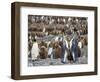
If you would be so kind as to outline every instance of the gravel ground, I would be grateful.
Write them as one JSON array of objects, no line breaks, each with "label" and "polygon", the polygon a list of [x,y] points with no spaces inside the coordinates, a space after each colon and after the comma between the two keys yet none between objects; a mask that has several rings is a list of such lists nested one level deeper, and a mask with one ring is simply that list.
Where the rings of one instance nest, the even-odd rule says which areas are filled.
[{"label": "gravel ground", "polygon": [[[61,61],[61,59],[59,58],[57,59],[53,59],[52,62],[50,58],[44,59],[39,59],[33,62],[30,57],[29,59],[28,57],[28,65],[29,67],[34,66],[42,66],[55,65],[64,65]],[[78,61],[74,62],[69,62],[67,59],[65,64],[67,65],[68,63],[68,65],[71,64],[69,65],[78,64],[87,64],[88,62],[88,57],[87,52],[88,54],[87,50],[88,52],[87,47],[88,46],[83,46],[85,47],[81,49],[81,57],[78,58]]]}]

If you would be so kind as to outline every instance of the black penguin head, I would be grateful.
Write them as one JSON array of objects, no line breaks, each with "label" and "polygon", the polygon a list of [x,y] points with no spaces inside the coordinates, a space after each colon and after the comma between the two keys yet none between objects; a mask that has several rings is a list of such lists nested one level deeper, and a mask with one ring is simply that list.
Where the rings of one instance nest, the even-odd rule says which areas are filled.
[{"label": "black penguin head", "polygon": [[76,28],[72,29],[75,31],[73,32],[77,32],[77,29]]}]

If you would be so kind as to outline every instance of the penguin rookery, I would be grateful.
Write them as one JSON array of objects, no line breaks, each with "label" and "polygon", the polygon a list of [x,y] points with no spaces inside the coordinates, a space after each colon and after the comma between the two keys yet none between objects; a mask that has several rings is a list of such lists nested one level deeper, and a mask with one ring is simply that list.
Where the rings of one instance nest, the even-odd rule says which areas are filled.
[{"label": "penguin rookery", "polygon": [[22,79],[29,79],[44,78],[65,77],[69,76],[90,75],[96,75],[97,73],[97,43],[98,45],[97,38],[97,7],[87,6],[64,5],[58,4],[49,4],[33,3],[17,2],[13,2],[11,6],[12,13],[11,14],[11,25],[12,23],[11,30],[12,35],[11,33],[12,41],[11,39],[12,46],[11,61],[12,59],[11,70],[11,76],[12,78],[17,80]]}]

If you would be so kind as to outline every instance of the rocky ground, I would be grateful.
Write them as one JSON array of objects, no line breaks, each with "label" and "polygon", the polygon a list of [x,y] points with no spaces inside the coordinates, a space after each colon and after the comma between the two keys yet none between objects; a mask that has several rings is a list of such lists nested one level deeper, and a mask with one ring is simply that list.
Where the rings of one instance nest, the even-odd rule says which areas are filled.
[{"label": "rocky ground", "polygon": [[[56,59],[53,59],[52,62],[50,58],[44,59],[39,59],[36,61],[32,61],[31,58],[28,58],[28,65],[29,67],[34,66],[43,66],[56,65],[64,65],[61,61],[61,59],[60,58]],[[84,46],[81,50],[81,57],[78,58],[78,61],[74,62],[69,62],[67,59],[65,65],[69,65],[70,63],[70,65],[77,64],[87,64],[88,62],[87,63],[88,59],[88,54],[87,56],[88,51],[87,53],[88,49],[87,51],[87,46]]]}]

